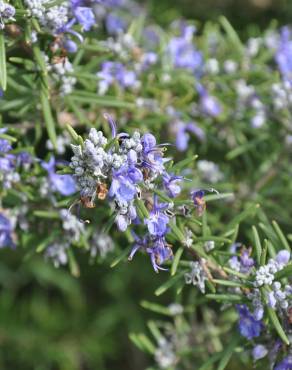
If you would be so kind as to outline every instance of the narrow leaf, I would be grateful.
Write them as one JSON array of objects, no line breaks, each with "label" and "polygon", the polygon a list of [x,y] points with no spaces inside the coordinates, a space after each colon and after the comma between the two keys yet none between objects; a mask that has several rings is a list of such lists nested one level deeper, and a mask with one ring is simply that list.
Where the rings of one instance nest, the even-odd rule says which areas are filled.
[{"label": "narrow leaf", "polygon": [[260,264],[261,257],[262,253],[262,248],[258,232],[256,227],[254,226],[252,226],[252,229],[254,241],[256,250],[257,260],[258,264]]},{"label": "narrow leaf", "polygon": [[276,220],[272,221],[272,224],[278,237],[282,243],[283,247],[289,251],[291,251],[291,249],[287,240],[279,226],[277,222],[275,221]]},{"label": "narrow leaf", "polygon": [[171,268],[171,276],[174,276],[177,270],[178,265],[180,260],[183,253],[183,249],[181,246],[176,252],[176,254],[175,254]]},{"label": "narrow leaf", "polygon": [[48,101],[48,96],[46,91],[45,88],[42,88],[41,93],[41,102],[44,119],[48,135],[55,149],[56,149],[57,145],[56,136],[55,125],[52,114],[49,99]]},{"label": "narrow leaf", "polygon": [[3,31],[2,29],[0,32],[0,83],[1,87],[5,92],[7,85],[7,78],[6,59],[5,40],[5,39]]},{"label": "narrow leaf", "polygon": [[178,274],[169,279],[163,284],[158,288],[156,289],[155,294],[157,296],[159,296],[166,292],[169,288],[170,288],[177,282],[178,282],[182,275],[182,273]]},{"label": "narrow leaf", "polygon": [[271,307],[267,307],[268,314],[270,321],[273,325],[281,339],[288,345],[290,344],[288,339],[283,329],[277,316],[275,312]]}]

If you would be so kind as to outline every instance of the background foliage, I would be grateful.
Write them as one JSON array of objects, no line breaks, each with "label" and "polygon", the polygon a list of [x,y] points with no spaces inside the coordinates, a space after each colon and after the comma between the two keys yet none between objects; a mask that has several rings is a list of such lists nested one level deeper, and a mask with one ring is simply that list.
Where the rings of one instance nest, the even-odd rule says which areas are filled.
[{"label": "background foliage", "polygon": [[[128,336],[130,332],[137,333],[149,331],[147,321],[155,319],[165,322],[171,321],[168,316],[164,317],[145,309],[141,301],[155,301],[164,307],[174,300],[181,300],[171,291],[157,298],[152,293],[167,280],[166,275],[153,273],[151,266],[140,254],[130,266],[125,261],[114,268],[109,267],[115,256],[110,255],[106,260],[91,264],[81,250],[77,256],[80,267],[80,274],[78,278],[71,276],[65,268],[56,269],[40,256],[29,256],[23,248],[14,253],[5,249],[0,250],[0,367],[4,369],[66,370],[83,369],[145,369],[153,364],[153,359],[136,348]],[[221,168],[227,175],[227,180],[219,186],[219,191],[236,193],[236,198],[231,209],[226,202],[211,203],[208,212],[209,221],[220,234],[226,223],[246,210],[238,239],[248,244],[252,242],[251,225],[266,221],[266,214],[270,220],[277,219],[286,233],[291,232],[291,209],[286,205],[291,203],[292,186],[290,165],[291,155],[282,149],[282,143],[278,139],[277,123],[259,136],[246,131],[245,122],[229,122],[237,134],[244,155],[237,154],[233,147],[227,147],[223,140],[216,141],[216,132],[212,131],[214,142],[207,144],[196,143],[186,154],[175,154],[178,161],[194,153],[205,159],[220,161]],[[198,20],[201,25],[210,20],[217,22],[219,15],[225,14],[244,41],[250,36],[258,36],[275,20],[273,27],[289,22],[292,15],[292,7],[288,1],[253,1],[248,3],[235,1],[183,1],[177,2],[148,0],[144,5],[149,11],[152,18],[164,27],[181,16]],[[12,81],[5,103],[0,108],[3,113],[2,123],[14,123],[16,134],[21,135],[21,126],[17,123],[27,111],[33,112],[39,98],[39,90],[33,90],[34,100],[27,96],[24,87],[29,79],[19,74],[19,69],[15,68],[14,85]],[[89,67],[79,68],[81,90],[91,93],[96,90],[96,82],[88,80],[81,75],[86,73],[105,56],[101,53],[94,53],[84,64]],[[210,305],[201,315],[199,322],[205,323],[210,340],[216,340],[212,332],[214,323],[224,328],[226,324],[224,317],[218,320],[216,316],[217,305]],[[34,122],[37,131],[28,130],[27,145],[35,134],[37,154],[41,157],[45,155],[44,144],[48,138],[41,127],[41,118],[36,114]],[[84,131],[89,121],[99,123],[105,100],[87,105],[88,111],[94,106],[93,113],[94,117],[78,116],[80,132]],[[235,370],[253,368],[243,354],[240,363],[234,358],[226,369]],[[164,133],[160,126],[168,120],[162,117],[162,123],[148,116],[148,126],[154,131],[160,131],[162,140]],[[258,69],[252,77],[265,90],[265,74]],[[74,106],[81,94],[77,92],[73,98],[66,101],[75,115]],[[267,166],[273,174],[264,184],[259,183]],[[143,112],[135,112],[132,127],[138,127],[140,118],[144,119]],[[256,204],[260,204],[262,208],[254,218],[248,210]],[[9,100],[13,100],[15,92],[23,96],[9,105]],[[220,97],[228,107],[228,94]],[[119,107],[115,109],[121,117],[124,109]],[[203,328],[193,326],[199,334]],[[219,122],[223,130],[230,128]],[[245,153],[246,144],[252,149]],[[30,106],[25,112],[25,108],[29,99]],[[126,241],[120,238],[121,248]],[[204,184],[204,179],[199,179],[198,184]],[[188,368],[195,368],[193,363],[189,363]],[[59,104],[58,99],[52,98],[54,103]],[[212,343],[221,349],[222,344]],[[57,106],[57,110],[61,111],[63,106]],[[209,316],[213,316],[208,327]],[[191,304],[194,298],[190,293]],[[276,80],[279,76],[270,76]],[[29,126],[32,122],[24,122]]]}]

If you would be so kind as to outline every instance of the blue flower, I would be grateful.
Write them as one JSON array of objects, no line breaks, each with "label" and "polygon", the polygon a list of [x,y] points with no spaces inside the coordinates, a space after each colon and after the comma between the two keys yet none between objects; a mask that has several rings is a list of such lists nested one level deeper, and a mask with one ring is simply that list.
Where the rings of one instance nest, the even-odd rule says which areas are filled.
[{"label": "blue flower", "polygon": [[140,170],[134,167],[130,166],[124,166],[118,170],[113,171],[112,174],[113,178],[109,192],[109,196],[116,197],[118,201],[123,202],[128,202],[134,199],[135,195],[137,194],[137,190],[135,184],[143,180],[143,176]]},{"label": "blue flower", "polygon": [[167,233],[168,229],[169,217],[161,211],[166,208],[167,208],[167,205],[163,204],[158,204],[157,197],[155,194],[154,199],[154,203],[152,211],[150,213],[150,217],[144,221],[148,228],[148,230],[151,236],[157,237],[161,237],[165,235]]},{"label": "blue flower", "polygon": [[291,81],[292,77],[292,45],[291,34],[290,30],[286,27],[283,27],[281,33],[280,41],[278,49],[275,56],[275,59],[278,65],[280,71],[283,77],[288,80]]},{"label": "blue flower", "polygon": [[124,19],[115,14],[111,13],[109,13],[106,18],[106,28],[108,33],[112,35],[115,35],[125,30],[126,26],[126,23]]},{"label": "blue flower", "polygon": [[248,273],[253,266],[254,266],[255,262],[253,258],[251,257],[250,256],[251,250],[249,249],[242,249],[240,259],[241,268],[241,272],[246,273]]},{"label": "blue flower", "polygon": [[191,41],[193,36],[194,28],[187,27],[183,33],[180,37],[175,37],[170,40],[168,47],[168,51],[174,67],[179,68],[187,69],[192,71],[196,71],[202,68],[203,62],[203,58],[202,53],[196,50]]},{"label": "blue flower", "polygon": [[153,134],[148,133],[143,135],[141,142],[143,146],[142,154],[143,154],[142,166],[148,168],[154,172],[158,173],[160,174],[164,172],[164,163],[169,160],[168,159],[164,159],[163,156],[163,145],[161,146],[156,145],[156,139]]},{"label": "blue flower", "polygon": [[162,176],[163,176],[163,184],[169,196],[174,198],[175,197],[179,195],[181,191],[181,188],[179,184],[177,184],[183,180],[183,178],[184,177],[180,176],[171,175],[166,172],[164,172]]},{"label": "blue flower", "polygon": [[160,237],[156,239],[153,245],[154,246],[150,248],[150,247],[146,249],[147,252],[150,256],[151,262],[154,269],[157,273],[161,270],[167,270],[159,266],[162,264],[166,261],[170,259],[172,259],[173,255],[171,248],[167,245],[165,239]]},{"label": "blue flower", "polygon": [[51,158],[48,163],[44,162],[41,163],[42,167],[48,172],[49,180],[53,191],[59,192],[61,194],[65,196],[67,196],[71,195],[76,192],[76,184],[73,177],[71,175],[67,174],[56,174],[55,171],[56,162],[54,157],[51,157]]},{"label": "blue flower", "polygon": [[241,335],[250,340],[255,337],[259,336],[263,326],[262,322],[255,319],[253,315],[251,313],[246,305],[237,305],[237,309],[239,314],[239,320],[238,327]]},{"label": "blue flower", "polygon": [[89,31],[91,27],[95,24],[95,18],[92,9],[91,9],[87,7],[76,7],[74,10],[74,14],[77,20],[82,27],[85,31]]},{"label": "blue flower", "polygon": [[279,264],[284,265],[288,264],[288,263],[290,259],[291,254],[290,251],[286,250],[282,250],[278,252],[275,258],[275,259]]},{"label": "blue flower", "polygon": [[130,70],[126,69],[123,64],[118,62],[107,61],[103,63],[102,62],[101,71],[96,74],[100,78],[99,85],[99,93],[104,94],[114,82],[117,82],[121,88],[130,88],[136,86],[137,82],[137,77],[135,72]]},{"label": "blue flower", "polygon": [[187,148],[190,137],[189,133],[193,133],[201,142],[205,139],[205,134],[203,130],[193,122],[186,123],[182,121],[177,121],[175,122],[176,130],[176,146],[179,151],[185,151]]},{"label": "blue flower", "polygon": [[221,105],[215,97],[211,96],[208,92],[201,84],[197,84],[196,87],[198,92],[200,96],[200,105],[203,112],[207,115],[211,117],[216,117],[220,115],[222,111]]},{"label": "blue flower", "polygon": [[137,251],[141,249],[146,250],[149,244],[149,238],[145,237],[141,238],[137,236],[135,232],[131,231],[131,233],[133,237],[135,242],[131,250],[128,260],[132,260]]},{"label": "blue flower", "polygon": [[0,248],[7,247],[15,247],[15,243],[14,243],[12,234],[13,230],[13,228],[11,224],[11,221],[1,213],[0,214]]},{"label": "blue flower", "polygon": [[292,355],[288,355],[283,361],[276,366],[274,370],[291,370],[292,368]]},{"label": "blue flower", "polygon": [[95,19],[94,14],[91,8],[87,6],[86,5],[86,1],[82,0],[71,0],[71,5],[72,11],[76,19],[85,31],[88,31],[95,23]]},{"label": "blue flower", "polygon": [[255,346],[252,351],[252,355],[255,362],[256,361],[263,358],[267,355],[268,351],[266,347],[266,346],[259,344]]},{"label": "blue flower", "polygon": [[205,194],[203,190],[195,190],[191,192],[191,197],[194,203],[195,208],[197,208],[199,216],[200,215],[202,215],[206,207],[206,204],[204,198],[204,194]]}]

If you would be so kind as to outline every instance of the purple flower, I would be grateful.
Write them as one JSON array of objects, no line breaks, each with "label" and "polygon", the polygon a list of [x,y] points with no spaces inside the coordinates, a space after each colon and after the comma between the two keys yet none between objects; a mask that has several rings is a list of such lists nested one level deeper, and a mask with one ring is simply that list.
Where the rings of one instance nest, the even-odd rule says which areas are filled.
[{"label": "purple flower", "polygon": [[49,179],[51,186],[52,190],[58,192],[63,195],[67,196],[71,195],[76,192],[76,185],[74,179],[71,175],[65,174],[56,174],[55,172],[55,168],[56,162],[54,157],[51,157],[51,158],[48,163],[44,162],[41,163],[42,167],[48,172]]},{"label": "purple flower", "polygon": [[128,259],[129,260],[131,261],[136,253],[137,251],[141,249],[146,250],[149,244],[148,238],[146,237],[142,238],[138,237],[133,231],[131,233],[133,237],[135,242],[132,248],[129,256]]},{"label": "purple flower", "polygon": [[124,177],[122,176],[117,176],[119,177],[114,178],[111,185],[109,192],[109,196],[114,197],[121,202],[128,202],[134,199],[134,198],[136,194],[136,188],[133,183],[128,180]]},{"label": "purple flower", "polygon": [[201,85],[197,83],[197,90],[200,96],[200,105],[203,112],[207,115],[211,117],[215,117],[219,116],[222,110],[221,106],[217,99],[209,94],[205,88]]},{"label": "purple flower", "polygon": [[292,77],[292,46],[291,33],[288,27],[283,27],[281,32],[281,36],[279,46],[275,56],[275,59],[278,65],[279,69],[281,73],[284,78],[290,81]]},{"label": "purple flower", "polygon": [[141,142],[143,146],[143,152],[142,150],[143,157],[143,161],[142,165],[152,170],[153,172],[161,174],[164,170],[164,163],[169,160],[168,159],[164,159],[163,156],[163,147],[161,146],[156,145],[156,139],[153,134],[148,133],[143,135]]},{"label": "purple flower", "polygon": [[237,305],[237,309],[239,314],[239,320],[238,327],[241,335],[250,340],[255,337],[259,337],[261,330],[263,326],[262,322],[255,319],[253,315],[251,313],[246,305]]},{"label": "purple flower", "polygon": [[176,135],[176,146],[179,151],[185,151],[187,148],[190,137],[189,133],[192,133],[201,141],[205,139],[205,134],[203,130],[195,123],[193,122],[185,123],[182,121],[177,121],[175,122],[177,134]]},{"label": "purple flower", "polygon": [[1,153],[5,153],[9,152],[12,148],[12,147],[9,142],[8,140],[4,139],[0,139],[0,151]]},{"label": "purple flower", "polygon": [[112,173],[113,178],[109,192],[109,197],[115,197],[118,201],[123,202],[128,202],[134,199],[135,195],[137,194],[137,190],[135,184],[143,180],[143,176],[140,170],[133,166],[128,166],[126,165],[121,168],[117,170]]},{"label": "purple flower", "polygon": [[275,258],[278,263],[282,265],[286,265],[289,262],[290,258],[290,252],[287,250],[283,250],[279,251]]},{"label": "purple flower", "polygon": [[155,194],[154,198],[154,202],[152,211],[150,213],[150,217],[144,221],[148,228],[148,230],[151,236],[157,237],[161,237],[163,236],[167,233],[168,229],[169,217],[165,214],[162,212],[167,208],[167,204],[164,203],[158,204],[157,196]]},{"label": "purple flower", "polygon": [[104,94],[114,82],[117,82],[121,88],[129,88],[137,86],[137,77],[135,71],[127,70],[122,63],[108,61],[103,63],[101,67],[101,71],[96,74],[100,78],[99,85],[99,93]]},{"label": "purple flower", "polygon": [[158,60],[158,57],[156,53],[152,52],[147,52],[143,54],[141,62],[142,64],[142,68],[143,70],[147,70],[150,66],[156,64]]},{"label": "purple flower", "polygon": [[126,21],[117,15],[112,13],[109,13],[106,18],[106,28],[108,33],[112,35],[115,35],[121,32],[126,28]]},{"label": "purple flower", "polygon": [[0,248],[7,247],[15,247],[15,243],[14,243],[12,234],[13,230],[13,228],[11,224],[11,221],[1,213],[0,214]]},{"label": "purple flower", "polygon": [[268,304],[270,307],[274,309],[276,307],[277,301],[276,296],[275,298],[275,294],[272,290],[271,292],[268,292],[267,296],[268,300]]},{"label": "purple flower", "polygon": [[268,351],[266,347],[266,346],[259,344],[255,346],[252,351],[252,355],[255,362],[256,361],[263,358],[267,355]]},{"label": "purple flower", "polygon": [[82,3],[81,1],[77,1],[73,0],[75,1],[71,1],[72,9],[74,15],[79,24],[80,24],[85,31],[89,31],[91,27],[95,24],[95,19],[94,14],[91,8],[84,6],[78,6],[83,4]]},{"label": "purple flower", "polygon": [[183,180],[182,176],[179,176],[171,175],[166,172],[164,172],[163,177],[163,184],[169,196],[174,198],[175,197],[179,195],[181,191],[181,188],[179,184],[177,184]]},{"label": "purple flower", "polygon": [[196,71],[202,68],[203,60],[202,54],[197,50],[196,50],[191,41],[194,28],[187,28],[188,32],[183,32],[182,36],[172,38],[169,43],[168,48],[168,52],[173,63],[174,67],[179,68],[187,69],[192,71]]},{"label": "purple flower", "polygon": [[291,370],[292,368],[292,355],[288,355],[287,357],[283,359],[283,361],[278,364],[275,368],[274,370]]},{"label": "purple flower", "polygon": [[78,49],[78,47],[76,43],[70,39],[65,39],[62,44],[63,44],[63,47],[70,53],[76,53]]},{"label": "purple flower", "polygon": [[173,254],[171,248],[167,246],[164,238],[157,238],[154,243],[153,247],[145,249],[150,256],[152,265],[154,269],[157,273],[161,270],[167,270],[159,266],[162,264],[166,261],[172,258]]},{"label": "purple flower", "polygon": [[15,168],[15,156],[11,154],[8,154],[4,157],[0,157],[0,170],[7,173],[11,171]]},{"label": "purple flower", "polygon": [[248,249],[243,249],[241,253],[240,259],[241,267],[241,272],[246,273],[248,273],[253,266],[254,266],[255,262],[253,258],[249,256],[251,251]]},{"label": "purple flower", "polygon": [[197,208],[199,216],[200,215],[202,215],[206,207],[206,204],[204,198],[204,194],[205,194],[203,190],[195,190],[191,192],[191,197],[194,203],[195,208]]},{"label": "purple flower", "polygon": [[160,236],[160,237],[165,235],[168,229],[167,224],[168,226],[169,221],[169,217],[167,216],[163,213],[159,211],[152,211],[149,218],[145,220],[145,224],[147,225],[150,235],[155,236]]}]

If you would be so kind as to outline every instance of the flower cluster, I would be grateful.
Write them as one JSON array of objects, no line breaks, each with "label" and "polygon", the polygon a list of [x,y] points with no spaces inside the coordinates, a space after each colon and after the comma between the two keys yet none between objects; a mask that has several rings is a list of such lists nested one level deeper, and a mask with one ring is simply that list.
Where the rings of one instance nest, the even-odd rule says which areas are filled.
[{"label": "flower cluster", "polygon": [[0,3],[0,29],[4,29],[5,25],[5,21],[7,21],[14,20],[15,10],[15,8],[11,5],[1,0]]},{"label": "flower cluster", "polygon": [[[32,163],[33,159],[27,152],[23,152],[16,154],[11,153],[12,147],[9,141],[5,139],[0,139],[0,181],[4,189],[8,189],[12,187],[12,185],[20,181],[20,171],[22,167],[28,170]],[[2,133],[6,131],[6,129],[0,129]]]},{"label": "flower cluster", "polygon": [[[135,244],[129,257],[131,260],[138,249],[143,249],[149,254],[155,271],[161,269],[160,265],[173,256],[170,247],[167,243],[165,237],[169,231],[170,213],[173,207],[173,203],[160,203],[157,196],[154,192],[162,186],[162,190],[171,198],[176,197],[181,192],[180,184],[182,177],[168,173],[164,164],[169,160],[163,157],[165,146],[157,145],[155,137],[148,133],[142,136],[137,131],[131,136],[124,134],[117,134],[115,124],[111,117],[107,117],[112,128],[112,142],[108,142],[102,132],[92,128],[88,137],[82,145],[71,145],[74,155],[71,159],[70,167],[74,170],[74,175],[81,197],[82,204],[89,208],[94,207],[95,198],[102,200],[107,197],[115,214],[115,221],[120,231],[125,231],[131,223],[146,225],[148,231],[145,237],[141,238],[135,235]],[[137,205],[138,201],[147,201],[150,210],[149,214],[144,204],[144,219],[137,213]]]},{"label": "flower cluster", "polygon": [[[236,255],[232,257],[229,261],[230,266],[233,270],[245,275],[252,279],[254,288],[249,289],[246,296],[250,302],[250,307],[246,304],[237,305],[237,309],[239,316],[238,328],[241,335],[249,340],[256,338],[261,342],[255,345],[253,349],[252,354],[254,361],[261,359],[268,355],[269,348],[274,341],[269,330],[264,324],[264,316],[266,312],[266,306],[279,314],[288,338],[290,337],[289,320],[289,308],[292,304],[291,296],[292,288],[290,282],[285,282],[277,277],[277,273],[285,268],[290,263],[290,252],[287,250],[280,250],[274,258],[269,259],[268,263],[259,267],[251,256],[251,248],[247,249],[238,244],[232,247],[233,253],[236,253],[240,246],[240,256]],[[270,361],[273,367],[278,353],[281,347],[277,345],[277,350],[275,356],[270,356]],[[274,368],[276,369],[286,369],[285,365],[288,359],[285,359]],[[240,277],[236,276],[233,281],[240,281]],[[242,292],[235,287],[237,293],[242,294]],[[269,339],[267,343],[267,336]]]}]

